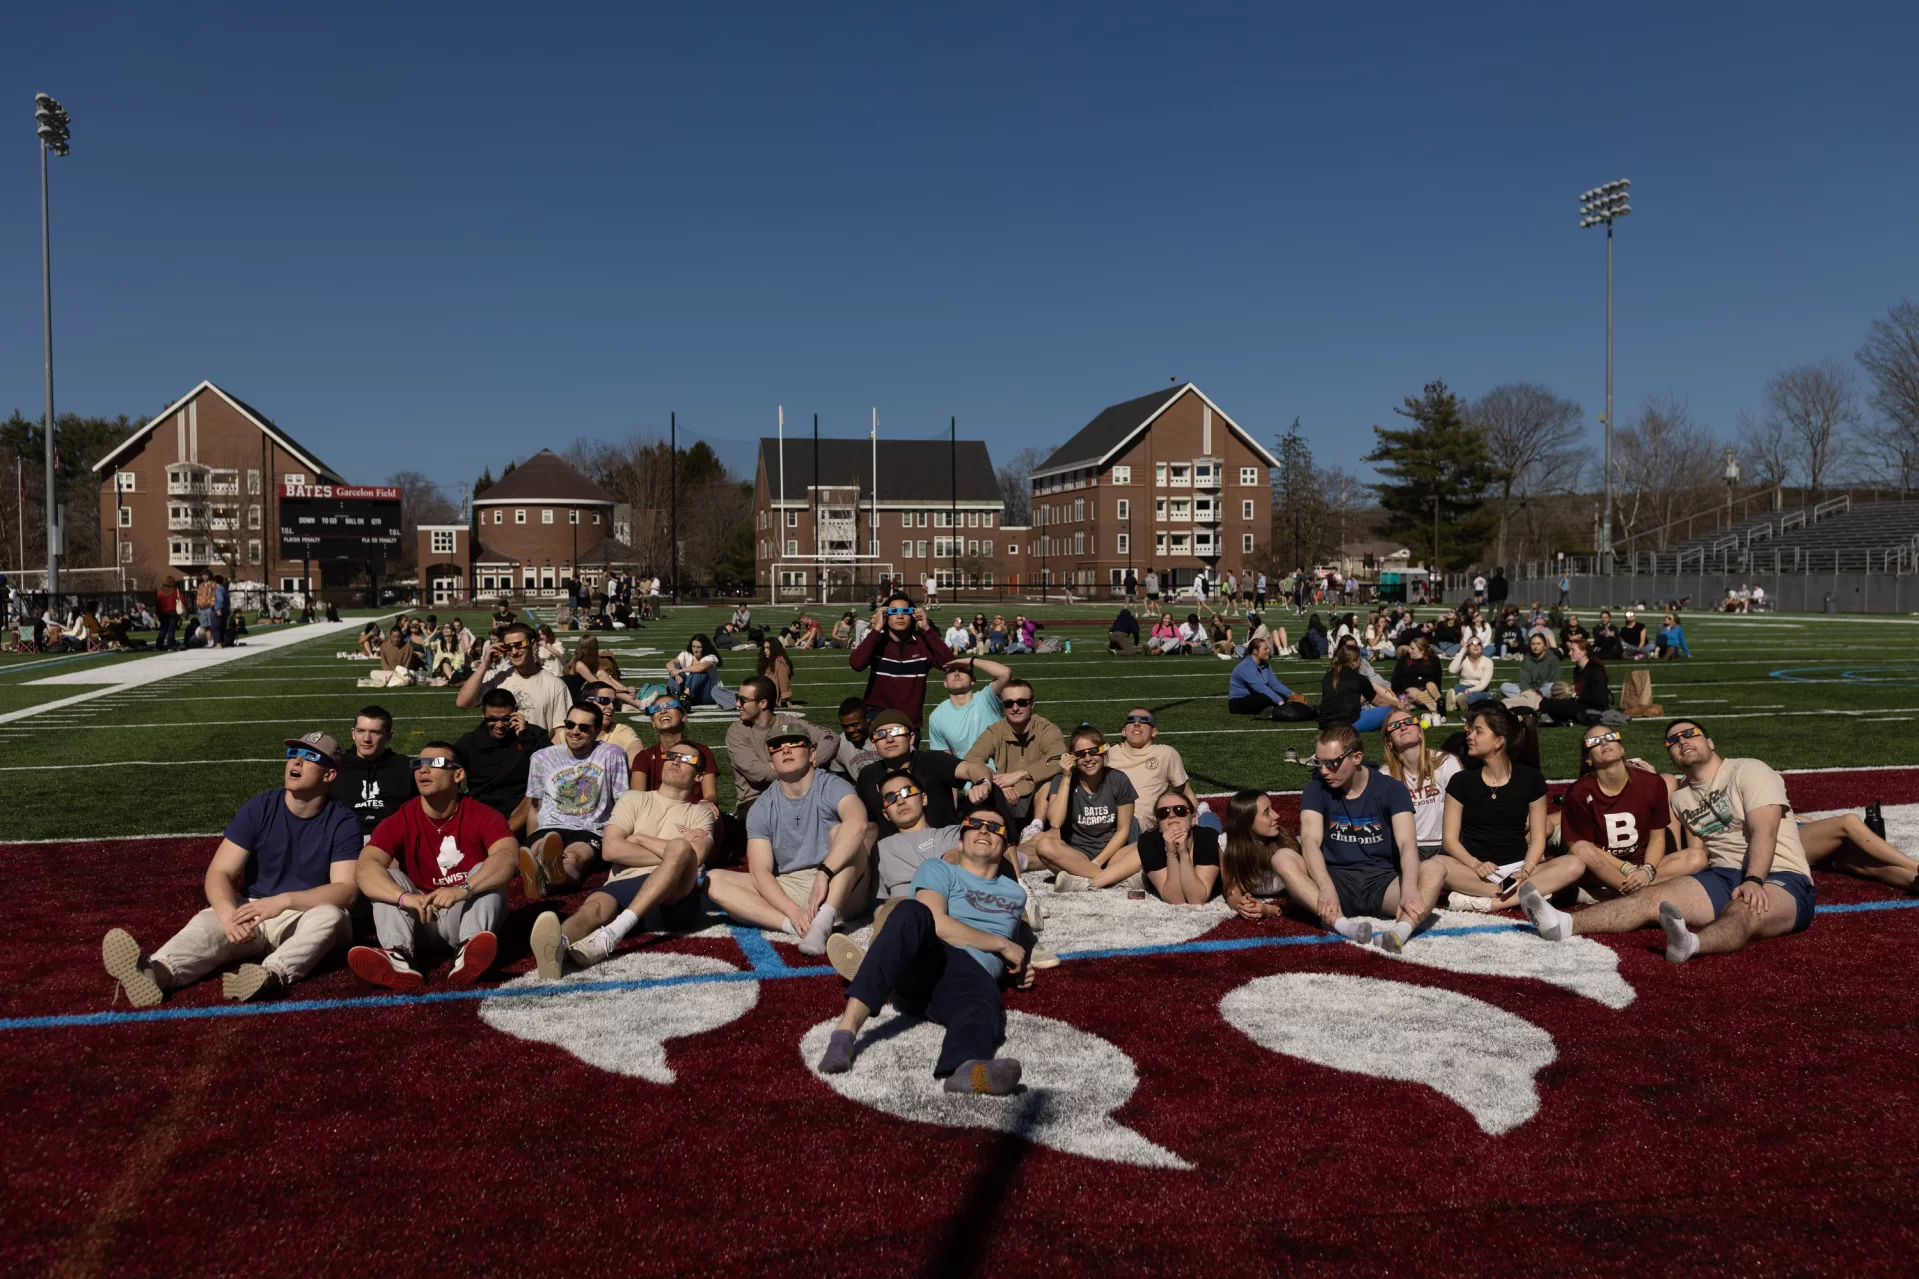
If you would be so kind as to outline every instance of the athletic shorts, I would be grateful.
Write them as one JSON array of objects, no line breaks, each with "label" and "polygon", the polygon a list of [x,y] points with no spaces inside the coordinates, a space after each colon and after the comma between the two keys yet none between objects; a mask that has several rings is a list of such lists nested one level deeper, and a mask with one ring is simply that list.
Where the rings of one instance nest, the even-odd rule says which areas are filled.
[{"label": "athletic shorts", "polygon": [[[1809,877],[1789,872],[1774,872],[1767,877],[1767,885],[1780,887],[1790,895],[1796,906],[1796,918],[1792,932],[1804,931],[1812,923],[1816,907],[1816,890]],[[1740,868],[1710,867],[1691,876],[1709,894],[1715,918],[1725,911],[1735,890],[1743,880],[1745,872]]]},{"label": "athletic shorts", "polygon": [[[608,879],[596,892],[606,895],[614,901],[617,911],[628,908],[648,881],[652,872],[649,870],[638,874],[628,874],[616,879]],[[699,897],[696,886],[674,902],[661,903],[659,908],[666,918],[668,927],[681,927],[684,922],[675,917],[684,914],[697,918]]]},{"label": "athletic shorts", "polygon": [[578,843],[584,843],[590,846],[595,857],[600,857],[602,853],[602,836],[589,831],[562,827],[537,829],[529,837],[526,844],[531,847],[548,834],[556,834],[561,838],[563,847]]},{"label": "athletic shorts", "polygon": [[1400,875],[1397,866],[1378,864],[1362,864],[1356,865],[1327,863],[1327,869],[1337,893],[1342,915],[1349,916],[1385,917],[1387,913],[1383,906],[1383,896]]},{"label": "athletic shorts", "polygon": [[[817,867],[775,874],[776,881],[789,900],[803,909],[808,905],[816,876],[826,873]],[[875,876],[868,874],[863,881],[863,886],[855,895],[849,896],[842,913],[846,916],[854,916],[863,912],[870,901],[870,895],[875,883]]]}]

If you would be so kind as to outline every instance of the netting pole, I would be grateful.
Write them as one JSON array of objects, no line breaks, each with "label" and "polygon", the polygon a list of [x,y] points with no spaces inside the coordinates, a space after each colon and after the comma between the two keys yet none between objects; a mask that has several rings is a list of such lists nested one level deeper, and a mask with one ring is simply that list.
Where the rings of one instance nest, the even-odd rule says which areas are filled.
[{"label": "netting pole", "polygon": [[677,529],[677,416],[674,410],[670,415],[670,472],[671,506],[669,540],[673,602],[677,605],[679,601],[678,554]]}]

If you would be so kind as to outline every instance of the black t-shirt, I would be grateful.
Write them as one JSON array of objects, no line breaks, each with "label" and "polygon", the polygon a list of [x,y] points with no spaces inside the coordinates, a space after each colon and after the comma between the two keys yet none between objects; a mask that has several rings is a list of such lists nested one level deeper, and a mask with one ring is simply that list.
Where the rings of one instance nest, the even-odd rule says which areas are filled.
[{"label": "black t-shirt", "polygon": [[1343,667],[1336,673],[1330,669],[1322,679],[1321,701],[1318,712],[1318,723],[1322,729],[1338,724],[1352,725],[1357,721],[1363,708],[1371,699],[1373,691],[1372,683],[1354,667]]},{"label": "black t-shirt", "polygon": [[1588,660],[1584,667],[1578,670],[1574,677],[1576,700],[1585,707],[1602,711],[1610,707],[1609,680],[1605,669],[1598,661]]},{"label": "black t-shirt", "polygon": [[1548,794],[1545,779],[1539,770],[1514,761],[1511,778],[1495,791],[1487,786],[1479,769],[1469,767],[1454,776],[1447,788],[1447,795],[1462,804],[1460,842],[1473,857],[1499,865],[1525,859],[1528,843],[1527,812],[1532,801]]},{"label": "black t-shirt", "polygon": [[1461,638],[1461,631],[1459,625],[1448,623],[1443,623],[1435,627],[1432,634],[1435,642],[1440,643],[1459,643]]},{"label": "black t-shirt", "polygon": [[455,751],[466,772],[466,794],[509,818],[525,794],[531,755],[550,744],[546,733],[530,724],[521,735],[497,739],[484,728],[472,729],[455,744]]},{"label": "black t-shirt", "polygon": [[[1219,866],[1220,839],[1219,833],[1208,827],[1194,825],[1191,833],[1192,859],[1194,866]],[[1163,835],[1158,829],[1141,834],[1137,847],[1143,874],[1165,870],[1168,863]],[[1149,877],[1145,882],[1147,891],[1159,896]],[[1216,878],[1212,894],[1216,896],[1222,891]]]},{"label": "black t-shirt", "polygon": [[861,771],[856,782],[856,788],[871,818],[878,823],[881,838],[897,833],[897,827],[884,812],[881,794],[883,783],[890,775],[910,775],[924,793],[926,820],[930,826],[940,828],[955,825],[959,819],[954,799],[954,788],[962,783],[957,774],[960,758],[946,751],[915,751],[897,760],[877,759]]},{"label": "black t-shirt", "polygon": [[362,836],[369,836],[380,821],[393,814],[417,794],[410,759],[383,748],[381,754],[370,760],[351,752],[340,759],[335,780],[330,784],[329,795],[352,810],[359,822]]},{"label": "black t-shirt", "polygon": [[1646,627],[1635,619],[1620,629],[1619,634],[1624,641],[1635,646],[1643,646],[1646,638]]},{"label": "black t-shirt", "polygon": [[1421,687],[1429,683],[1437,685],[1441,682],[1441,669],[1438,661],[1430,653],[1426,658],[1420,659],[1409,655],[1396,663],[1390,683],[1395,693],[1404,693],[1408,688]]}]

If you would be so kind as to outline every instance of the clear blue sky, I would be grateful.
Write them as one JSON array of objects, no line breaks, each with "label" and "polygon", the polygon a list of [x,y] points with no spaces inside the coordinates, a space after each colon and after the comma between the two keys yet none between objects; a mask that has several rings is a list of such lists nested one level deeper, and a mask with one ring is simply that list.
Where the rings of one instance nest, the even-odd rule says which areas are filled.
[{"label": "clear blue sky", "polygon": [[862,434],[876,404],[885,434],[929,436],[953,414],[1000,459],[1031,443],[1058,444],[1106,404],[1187,378],[1267,440],[1299,415],[1321,461],[1359,469],[1375,423],[1434,376],[1471,396],[1503,380],[1538,379],[1597,413],[1603,408],[1603,232],[1577,230],[1576,193],[1622,174],[1635,182],[1635,213],[1619,227],[1617,388],[1622,419],[1646,393],[1677,393],[1722,432],[1779,366],[1854,352],[1874,315],[1919,289],[1911,67],[1919,5],[1495,5],[1194,7],[652,6],[11,6],[0,27],[9,157],[0,184],[0,408],[40,409],[39,231],[30,94],[51,91],[74,115],[74,155],[55,162],[56,348],[61,410],[150,415],[205,376],[252,401],[358,481],[413,467],[449,482],[548,444],[682,424],[744,440],[820,413],[826,434]]}]

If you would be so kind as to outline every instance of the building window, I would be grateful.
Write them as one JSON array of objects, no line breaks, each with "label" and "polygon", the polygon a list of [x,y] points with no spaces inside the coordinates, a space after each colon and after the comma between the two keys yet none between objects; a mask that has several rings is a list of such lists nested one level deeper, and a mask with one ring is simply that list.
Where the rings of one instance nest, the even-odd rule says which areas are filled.
[{"label": "building window", "polygon": [[1085,534],[1077,531],[1074,535],[1074,555],[1082,555],[1085,553]]},{"label": "building window", "polygon": [[799,513],[795,510],[785,511],[785,526],[790,529],[795,529],[799,527]]},{"label": "building window", "polygon": [[1194,548],[1196,553],[1200,555],[1209,555],[1213,553],[1212,533],[1208,530],[1200,530],[1194,534]]},{"label": "building window", "polygon": [[117,508],[117,527],[122,528],[130,528],[132,524],[132,508],[124,506]]},{"label": "building window", "polygon": [[1017,556],[1019,553],[1019,545],[1013,541],[1006,544],[1006,554],[1009,556]]},{"label": "building window", "polygon": [[1169,473],[1169,487],[1192,487],[1192,469],[1189,464],[1181,463],[1170,464]]},{"label": "building window", "polygon": [[1163,522],[1167,519],[1168,505],[1168,500],[1164,498],[1155,498],[1155,519],[1159,522]]},{"label": "building window", "polygon": [[1155,463],[1155,487],[1166,487],[1168,478],[1168,468],[1166,463]]},{"label": "building window", "polygon": [[1242,535],[1241,541],[1243,554],[1250,554],[1254,553],[1254,534],[1247,533]]},{"label": "building window", "polygon": [[903,528],[909,528],[913,526],[913,513],[902,511],[900,514],[900,526]]},{"label": "building window", "polygon": [[790,539],[786,541],[784,554],[788,556],[798,556],[798,543],[797,539]]},{"label": "building window", "polygon": [[979,512],[969,512],[967,516],[967,526],[971,528],[978,528],[980,520]]},{"label": "building window", "polygon": [[929,544],[927,540],[922,539],[917,541],[917,551],[916,558],[926,558],[928,554]]},{"label": "building window", "polygon": [[1163,557],[1167,551],[1167,536],[1164,532],[1155,534],[1155,554]]},{"label": "building window", "polygon": [[541,522],[545,525],[550,525],[554,523],[554,511],[550,508],[543,508],[541,512]]},{"label": "building window", "polygon": [[1187,499],[1174,499],[1171,501],[1170,518],[1174,521],[1190,521],[1192,517],[1192,502]]},{"label": "building window", "polygon": [[261,563],[262,553],[262,540],[257,538],[247,540],[247,563],[256,565]]},{"label": "building window", "polygon": [[1131,465],[1116,465],[1111,468],[1110,477],[1110,483],[1117,485],[1131,485]]},{"label": "building window", "polygon": [[1119,499],[1116,504],[1116,514],[1118,519],[1124,521],[1130,518],[1130,499]]},{"label": "building window", "polygon": [[807,586],[807,573],[803,571],[783,570],[780,576],[780,584],[782,588],[803,589]]},{"label": "building window", "polygon": [[920,511],[915,514],[917,522],[917,527],[924,528],[928,526],[927,513],[924,511]]},{"label": "building window", "polygon": [[1169,549],[1173,555],[1183,555],[1188,553],[1190,545],[1190,536],[1186,533],[1172,533],[1170,537]]},{"label": "building window", "polygon": [[600,512],[596,511],[592,513],[592,524],[596,526],[602,524],[602,516]]},{"label": "building window", "polygon": [[1085,498],[1075,499],[1074,508],[1074,517],[1075,522],[1082,522],[1085,518]]},{"label": "building window", "polygon": [[525,509],[521,508],[515,510],[515,524],[526,524],[527,513]]},{"label": "building window", "polygon": [[502,523],[504,519],[504,514],[503,510],[497,509],[493,513],[493,522],[497,525]]},{"label": "building window", "polygon": [[1128,534],[1120,532],[1117,536],[1117,545],[1116,549],[1118,554],[1125,555],[1130,553],[1130,538]]},{"label": "building window", "polygon": [[456,533],[452,530],[433,530],[430,535],[431,553],[436,554],[451,554],[455,552]]},{"label": "building window", "polygon": [[1250,520],[1254,518],[1254,509],[1255,505],[1253,500],[1248,499],[1242,501],[1242,519]]},{"label": "building window", "polygon": [[136,473],[129,471],[117,471],[115,477],[116,487],[119,492],[128,493],[137,491],[136,486]]},{"label": "building window", "polygon": [[119,559],[121,563],[131,563],[134,559],[134,546],[130,540],[120,542],[119,553]]},{"label": "building window", "polygon": [[571,526],[580,524],[580,512],[578,508],[569,508],[568,513],[568,522]]},{"label": "building window", "polygon": [[248,505],[246,520],[248,530],[259,530],[262,526],[262,509],[260,504],[254,503]]},{"label": "building window", "polygon": [[908,559],[913,558],[913,543],[910,539],[902,543],[902,549],[901,554],[903,559]]},{"label": "building window", "polygon": [[247,494],[251,496],[258,496],[261,491],[261,472],[257,469],[249,469],[246,474]]},{"label": "building window", "polygon": [[282,478],[284,484],[296,486],[306,484],[307,479],[304,473],[296,472],[289,472],[284,474]]}]

